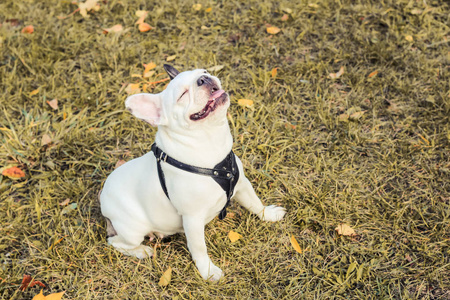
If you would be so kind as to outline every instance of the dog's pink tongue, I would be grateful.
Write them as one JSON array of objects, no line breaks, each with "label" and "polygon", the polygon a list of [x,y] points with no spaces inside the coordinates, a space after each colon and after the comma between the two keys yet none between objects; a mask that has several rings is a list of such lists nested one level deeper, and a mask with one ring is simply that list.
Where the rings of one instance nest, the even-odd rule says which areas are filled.
[{"label": "dog's pink tongue", "polygon": [[217,91],[215,91],[212,95],[211,93],[210,100],[214,100],[221,96],[224,92],[225,94],[225,91],[221,89]]}]

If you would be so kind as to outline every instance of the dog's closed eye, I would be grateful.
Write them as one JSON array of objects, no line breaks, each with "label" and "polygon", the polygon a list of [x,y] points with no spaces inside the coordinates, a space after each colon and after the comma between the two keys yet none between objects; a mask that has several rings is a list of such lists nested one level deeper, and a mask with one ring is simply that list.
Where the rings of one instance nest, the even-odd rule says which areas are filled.
[{"label": "dog's closed eye", "polygon": [[189,91],[187,90],[186,89],[180,97],[179,97],[177,101],[180,101],[183,96]]}]

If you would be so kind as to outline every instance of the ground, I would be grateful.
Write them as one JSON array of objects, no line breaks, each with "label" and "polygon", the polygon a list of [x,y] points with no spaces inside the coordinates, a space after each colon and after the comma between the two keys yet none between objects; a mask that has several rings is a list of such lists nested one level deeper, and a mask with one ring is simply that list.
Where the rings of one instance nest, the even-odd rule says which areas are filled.
[{"label": "ground", "polygon": [[[0,6],[0,169],[18,168],[25,173],[21,179],[0,176],[0,299],[30,299],[40,291],[40,286],[19,290],[24,273],[45,284],[44,294],[66,291],[63,299],[374,299],[450,299],[450,97],[449,2],[429,0],[344,1],[102,1],[84,17],[70,1],[2,0]],[[204,67],[220,78],[232,101],[228,117],[234,139],[234,150],[243,162],[247,175],[264,203],[283,205],[288,212],[283,222],[264,223],[233,202],[225,221],[216,219],[206,226],[207,245],[213,261],[225,271],[225,277],[218,283],[206,283],[199,275],[188,253],[184,235],[176,235],[167,241],[158,239],[144,242],[157,250],[154,259],[140,260],[123,255],[106,244],[104,225],[96,195],[116,164],[148,153],[156,130],[124,110],[125,97],[138,89],[159,93],[166,85],[163,63],[169,63],[182,70]],[[144,21],[153,28],[142,33],[136,24],[138,10],[149,11]],[[340,235],[334,228],[344,223],[356,231],[352,236]],[[172,281],[166,287],[158,285],[161,276],[171,266]],[[232,244],[227,234],[233,230],[243,237]],[[157,66],[144,75],[144,65],[152,62]],[[299,242],[301,254],[291,245],[291,236]]]}]

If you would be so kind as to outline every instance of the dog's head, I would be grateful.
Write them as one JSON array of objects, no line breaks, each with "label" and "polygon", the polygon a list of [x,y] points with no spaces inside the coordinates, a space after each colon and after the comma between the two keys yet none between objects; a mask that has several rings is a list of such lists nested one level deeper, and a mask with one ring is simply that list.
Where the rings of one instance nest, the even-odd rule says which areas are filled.
[{"label": "dog's head", "polygon": [[180,72],[170,65],[163,65],[171,80],[166,89],[162,92],[158,94],[150,94],[144,93],[133,95],[127,98],[125,105],[128,110],[135,116],[151,124],[153,126],[182,127],[192,127],[207,123],[209,125],[226,122],[226,111],[230,104],[228,94],[221,87],[220,80],[216,77],[208,74],[206,70],[198,69],[191,71]]}]

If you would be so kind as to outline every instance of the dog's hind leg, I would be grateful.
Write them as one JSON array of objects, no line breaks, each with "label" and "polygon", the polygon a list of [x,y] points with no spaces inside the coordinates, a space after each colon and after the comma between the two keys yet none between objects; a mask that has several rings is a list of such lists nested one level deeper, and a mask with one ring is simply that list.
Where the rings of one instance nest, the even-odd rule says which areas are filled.
[{"label": "dog's hind leg", "polygon": [[121,235],[117,235],[108,238],[108,243],[116,248],[120,252],[126,255],[134,256],[140,259],[148,258],[153,256],[153,251],[151,247],[147,246],[141,244],[144,238],[142,238],[138,243],[137,240],[130,242],[130,239],[125,240]]}]

